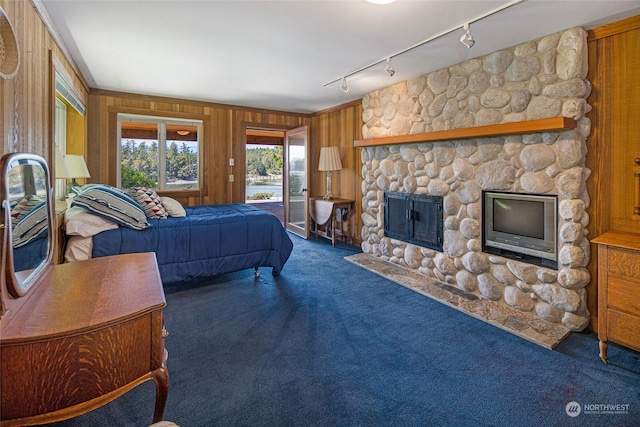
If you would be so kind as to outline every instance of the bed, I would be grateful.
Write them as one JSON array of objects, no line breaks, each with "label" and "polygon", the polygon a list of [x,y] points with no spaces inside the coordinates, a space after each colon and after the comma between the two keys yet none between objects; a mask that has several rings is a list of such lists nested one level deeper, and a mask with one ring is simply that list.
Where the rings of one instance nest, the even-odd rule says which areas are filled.
[{"label": "bed", "polygon": [[[74,201],[70,210],[72,214],[67,216],[67,234],[74,235],[69,239],[66,254],[67,261],[83,259],[78,253],[87,253],[87,248],[78,250],[78,246],[86,245],[89,238],[90,257],[100,257],[118,254],[145,252],[155,252],[162,280],[166,284],[253,268],[259,274],[258,267],[271,267],[274,277],[280,274],[292,251],[293,245],[279,219],[273,214],[250,205],[236,204],[209,205],[183,208],[183,216],[167,216],[155,219],[147,218],[148,225],[140,229],[116,223],[100,212],[88,211],[81,201]],[[100,226],[86,226],[86,217]],[[73,218],[84,217],[81,225]],[[142,218],[137,218],[138,223],[144,222]],[[78,216],[78,208],[83,210]]]},{"label": "bed", "polygon": [[32,270],[38,267],[47,257],[49,249],[49,245],[46,197],[35,195],[28,195],[10,200],[11,216],[13,258],[14,266],[14,271],[19,271]]}]

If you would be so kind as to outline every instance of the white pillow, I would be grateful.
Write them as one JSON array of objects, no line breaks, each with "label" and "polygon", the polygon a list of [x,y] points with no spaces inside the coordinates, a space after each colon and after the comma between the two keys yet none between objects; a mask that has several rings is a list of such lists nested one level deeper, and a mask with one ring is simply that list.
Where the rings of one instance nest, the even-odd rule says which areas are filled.
[{"label": "white pillow", "polygon": [[118,224],[103,217],[89,213],[86,209],[78,206],[74,206],[66,210],[65,215],[65,227],[67,235],[76,235],[86,237],[90,237],[104,231],[118,228]]},{"label": "white pillow", "polygon": [[87,260],[91,258],[92,253],[93,241],[92,237],[85,237],[77,235],[73,235],[75,236],[70,236],[67,242],[65,253],[65,262],[74,262]]},{"label": "white pillow", "polygon": [[176,217],[186,217],[186,212],[183,206],[176,200],[170,197],[163,196],[160,197],[162,204],[167,212],[168,212],[169,216]]}]

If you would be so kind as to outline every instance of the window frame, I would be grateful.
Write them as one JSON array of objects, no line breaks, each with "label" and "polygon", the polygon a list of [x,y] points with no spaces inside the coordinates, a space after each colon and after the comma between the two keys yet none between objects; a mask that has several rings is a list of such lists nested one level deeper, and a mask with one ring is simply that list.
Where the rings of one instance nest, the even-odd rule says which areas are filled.
[{"label": "window frame", "polygon": [[[122,151],[122,122],[145,123],[157,124],[158,162],[158,188],[155,190],[159,193],[171,193],[184,194],[190,192],[202,193],[204,184],[203,177],[203,138],[204,120],[200,119],[149,115],[136,113],[118,112],[116,115],[117,136],[116,141],[117,146],[116,155],[116,183],[117,187],[121,187],[122,183],[121,157]],[[165,188],[166,180],[166,129],[167,125],[189,126],[193,126],[197,128],[197,159],[198,179],[196,188],[181,189]]]},{"label": "window frame", "polygon": [[[59,149],[59,154],[65,156],[68,154],[77,154],[84,155],[85,151],[86,135],[85,131],[86,109],[85,105],[71,88],[69,75],[65,77],[61,70],[54,69],[54,100],[53,131],[54,151]],[[64,200],[67,196],[67,188],[66,179],[56,179],[54,176],[54,200]]]}]

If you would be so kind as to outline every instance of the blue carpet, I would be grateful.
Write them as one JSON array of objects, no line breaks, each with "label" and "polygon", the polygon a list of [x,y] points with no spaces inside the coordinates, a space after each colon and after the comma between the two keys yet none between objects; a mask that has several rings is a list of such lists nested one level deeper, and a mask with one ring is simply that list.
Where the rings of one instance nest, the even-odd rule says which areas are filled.
[{"label": "blue carpet", "polygon": [[[169,353],[170,390],[165,417],[183,427],[211,426],[636,426],[640,425],[640,353],[610,344],[610,365],[603,364],[598,357],[598,342],[595,334],[572,334],[552,351],[498,329],[343,260],[358,249],[343,244],[333,249],[327,241],[304,240],[292,235],[294,250],[280,277],[272,277],[268,268],[255,280],[252,269],[200,281],[167,286],[166,326],[170,333],[165,343]],[[144,426],[151,423],[155,393],[154,385],[148,382],[101,409],[55,426]],[[566,406],[577,401],[582,412],[574,418],[567,415]]]}]

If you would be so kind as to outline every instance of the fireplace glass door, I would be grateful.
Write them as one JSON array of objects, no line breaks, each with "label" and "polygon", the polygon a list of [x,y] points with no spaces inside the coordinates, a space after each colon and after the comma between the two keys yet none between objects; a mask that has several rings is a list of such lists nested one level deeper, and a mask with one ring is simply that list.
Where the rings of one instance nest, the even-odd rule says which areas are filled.
[{"label": "fireplace glass door", "polygon": [[384,228],[385,236],[439,251],[442,251],[443,243],[443,223],[442,196],[421,195],[395,192],[385,192],[385,208]]}]

